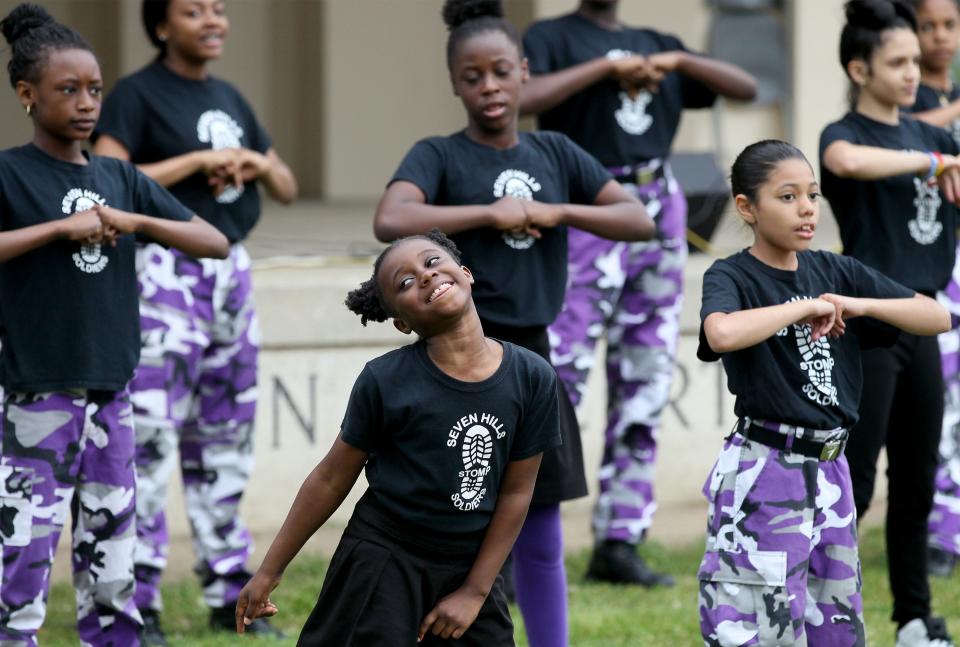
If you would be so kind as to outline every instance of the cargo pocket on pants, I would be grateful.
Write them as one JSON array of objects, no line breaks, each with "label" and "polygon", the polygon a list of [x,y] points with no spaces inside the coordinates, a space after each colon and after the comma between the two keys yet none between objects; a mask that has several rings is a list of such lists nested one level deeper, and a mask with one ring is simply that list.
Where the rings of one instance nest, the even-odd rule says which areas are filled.
[{"label": "cargo pocket on pants", "polygon": [[701,626],[705,638],[709,637],[722,647],[736,647],[756,641],[765,646],[794,645],[794,633],[786,584],[787,554],[782,551],[741,551],[717,550],[706,552],[698,572]]}]

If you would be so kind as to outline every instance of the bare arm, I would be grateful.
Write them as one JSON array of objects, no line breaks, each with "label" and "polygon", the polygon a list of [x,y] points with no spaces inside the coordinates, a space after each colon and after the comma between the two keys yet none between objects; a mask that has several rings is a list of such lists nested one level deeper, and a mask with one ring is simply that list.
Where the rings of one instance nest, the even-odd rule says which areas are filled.
[{"label": "bare arm", "polygon": [[716,353],[721,354],[736,351],[756,345],[771,337],[783,328],[794,323],[810,321],[813,325],[812,338],[815,340],[832,330],[835,318],[836,310],[835,305],[822,299],[806,299],[773,306],[755,308],[729,313],[713,312],[703,321],[703,330],[711,349]]},{"label": "bare arm", "polygon": [[111,207],[97,205],[94,209],[98,214],[105,230],[104,236],[109,239],[113,238],[116,234],[141,233],[160,243],[180,250],[194,257],[226,258],[229,254],[230,248],[228,240],[220,231],[196,215],[189,221],[171,220],[122,211]]},{"label": "bare arm", "polygon": [[460,638],[473,622],[490,591],[501,568],[516,540],[528,511],[542,455],[538,454],[530,458],[511,462],[506,467],[494,512],[477,556],[462,586],[451,594],[440,600],[424,619],[419,630],[420,640],[429,631],[444,638]]},{"label": "bare arm", "polygon": [[[137,165],[138,169],[146,175],[164,187],[169,187],[198,172],[205,172],[215,162],[224,161],[214,158],[217,151],[203,150],[188,153],[163,160],[159,162]],[[100,135],[94,146],[94,154],[111,157],[127,161],[131,160],[129,152],[123,144],[109,135]],[[220,155],[222,159],[227,155]]]},{"label": "bare arm", "polygon": [[[740,67],[721,61],[683,51],[677,51],[650,55],[649,60],[653,66],[664,71],[675,71],[695,79],[719,95],[739,101],[750,101],[755,98],[757,87],[756,79]],[[661,61],[667,61],[663,66]]]},{"label": "bare arm", "polygon": [[259,175],[259,179],[263,184],[271,198],[283,204],[291,204],[298,196],[298,184],[295,176],[290,168],[274,149],[270,148],[265,154],[268,164],[266,170]]},{"label": "bare arm", "polygon": [[55,220],[32,226],[0,232],[0,264],[58,240],[84,241],[99,242],[102,238],[102,224],[95,210],[91,209],[83,212],[78,212],[67,218]]},{"label": "bare arm", "polygon": [[561,224],[575,227],[607,239],[633,241],[651,239],[655,232],[655,225],[642,204],[616,181],[610,180],[601,188],[592,205],[543,203],[534,201],[522,203],[527,215],[527,228],[533,236],[540,236],[539,229],[554,227]]},{"label": "bare arm", "polygon": [[520,200],[505,197],[492,204],[482,205],[442,206],[427,204],[423,191],[413,183],[405,181],[395,181],[386,189],[376,209],[374,220],[374,232],[379,241],[389,242],[399,237],[424,233],[435,227],[448,234],[452,234],[471,229],[490,226],[500,229],[512,229],[524,226],[526,218]]},{"label": "bare arm", "polygon": [[528,82],[523,86],[520,97],[520,115],[534,115],[543,113],[555,107],[577,93],[614,74],[616,62],[604,57],[595,59],[551,73],[531,76]]},{"label": "bare arm", "polygon": [[367,460],[369,454],[346,443],[338,436],[328,453],[307,477],[301,487],[281,528],[271,545],[261,565],[254,576],[242,590],[237,604],[236,615],[238,633],[243,633],[244,626],[257,617],[276,613],[276,608],[269,600],[269,594],[279,583],[286,568],[307,541],[329,518],[341,504],[355,483]]},{"label": "bare arm", "polygon": [[820,298],[834,304],[837,309],[837,318],[844,319],[862,316],[872,317],[915,335],[935,335],[948,331],[951,323],[949,314],[946,309],[933,299],[918,293],[912,298],[890,299],[857,298],[825,293]]},{"label": "bare arm", "polygon": [[912,113],[912,117],[940,128],[945,128],[955,120],[960,119],[960,98],[949,103],[947,106],[930,109],[925,111]]},{"label": "bare arm", "polygon": [[903,174],[926,175],[931,163],[928,153],[918,151],[905,151],[855,144],[841,139],[831,143],[823,152],[823,163],[833,174],[839,177],[863,180],[875,180]]}]

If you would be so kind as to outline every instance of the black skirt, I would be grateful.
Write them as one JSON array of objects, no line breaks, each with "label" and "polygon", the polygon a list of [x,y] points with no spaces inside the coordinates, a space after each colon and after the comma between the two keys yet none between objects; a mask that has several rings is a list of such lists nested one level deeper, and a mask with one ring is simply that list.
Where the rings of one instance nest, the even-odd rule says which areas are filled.
[{"label": "black skirt", "polygon": [[499,575],[477,618],[460,639],[442,639],[429,633],[417,644],[417,633],[421,622],[438,601],[461,586],[474,562],[485,532],[462,537],[445,537],[406,525],[380,505],[369,489],[358,503],[332,559],[317,602],[300,635],[297,647],[425,647],[514,647],[513,627]]},{"label": "black skirt", "polygon": [[[586,481],[580,432],[575,409],[558,377],[559,416],[562,445],[544,453],[533,496],[532,503],[541,505],[557,503],[586,496],[588,492]],[[546,328],[538,326],[521,328],[501,325],[486,321],[481,321],[485,335],[521,346],[536,353],[550,363],[550,349]]]}]

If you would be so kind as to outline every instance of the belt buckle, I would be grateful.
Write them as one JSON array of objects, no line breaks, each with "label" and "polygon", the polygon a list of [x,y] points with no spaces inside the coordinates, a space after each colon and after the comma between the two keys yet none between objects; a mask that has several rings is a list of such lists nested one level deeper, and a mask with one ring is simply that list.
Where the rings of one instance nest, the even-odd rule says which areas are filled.
[{"label": "belt buckle", "polygon": [[820,460],[825,461],[831,461],[836,459],[840,454],[842,449],[843,443],[841,440],[830,440],[825,442],[820,454]]},{"label": "belt buckle", "polygon": [[651,183],[655,178],[655,170],[648,167],[644,167],[636,170],[636,185],[641,186]]}]

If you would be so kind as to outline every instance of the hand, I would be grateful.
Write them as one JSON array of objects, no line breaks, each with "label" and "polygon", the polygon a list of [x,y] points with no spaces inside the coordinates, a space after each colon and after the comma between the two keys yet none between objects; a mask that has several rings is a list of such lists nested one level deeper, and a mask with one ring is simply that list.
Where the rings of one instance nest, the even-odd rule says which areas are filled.
[{"label": "hand", "polygon": [[525,227],[527,220],[525,209],[525,201],[509,196],[504,196],[491,204],[492,221],[491,226],[499,230],[516,230]]},{"label": "hand", "polygon": [[846,320],[850,318],[865,316],[867,315],[865,303],[862,299],[829,293],[820,296],[819,298],[834,304],[836,312],[837,322],[834,328],[839,330],[839,334],[844,334],[846,327]]},{"label": "hand", "polygon": [[243,182],[248,182],[256,180],[267,174],[273,166],[273,161],[266,155],[250,149],[241,149],[239,158],[240,166],[240,174]]},{"label": "hand", "polygon": [[837,319],[837,309],[834,303],[824,299],[820,298],[804,302],[809,303],[812,313],[798,323],[811,325],[811,337],[812,341],[816,341],[826,335],[833,333]]},{"label": "hand", "polygon": [[613,59],[613,70],[610,76],[619,81],[623,89],[633,96],[641,89],[656,92],[658,84],[665,75],[652,65],[650,58],[636,55]]},{"label": "hand", "polygon": [[97,213],[103,229],[103,240],[112,246],[116,246],[116,239],[121,235],[135,233],[139,231],[143,223],[141,216],[99,204],[92,209]]},{"label": "hand", "polygon": [[418,634],[418,643],[429,632],[444,639],[459,639],[472,624],[475,620],[487,596],[461,587],[454,592],[440,600],[436,605],[427,615],[421,623]]},{"label": "hand", "polygon": [[91,244],[100,242],[103,238],[103,226],[95,208],[75,213],[60,221],[60,234],[63,239]]},{"label": "hand", "polygon": [[561,205],[544,203],[537,201],[524,202],[524,208],[526,215],[526,219],[525,228],[528,234],[538,239],[542,237],[540,229],[545,228],[552,228],[562,224],[563,214],[563,209]]},{"label": "hand", "polygon": [[270,578],[259,571],[250,579],[240,592],[236,607],[236,630],[238,634],[243,634],[246,626],[250,624],[257,618],[275,616],[278,612],[278,608],[269,598],[269,594],[280,584],[280,578]]},{"label": "hand", "polygon": [[651,67],[663,76],[677,70],[681,63],[684,55],[684,52],[678,50],[674,51],[659,52],[651,55],[647,59]]}]

